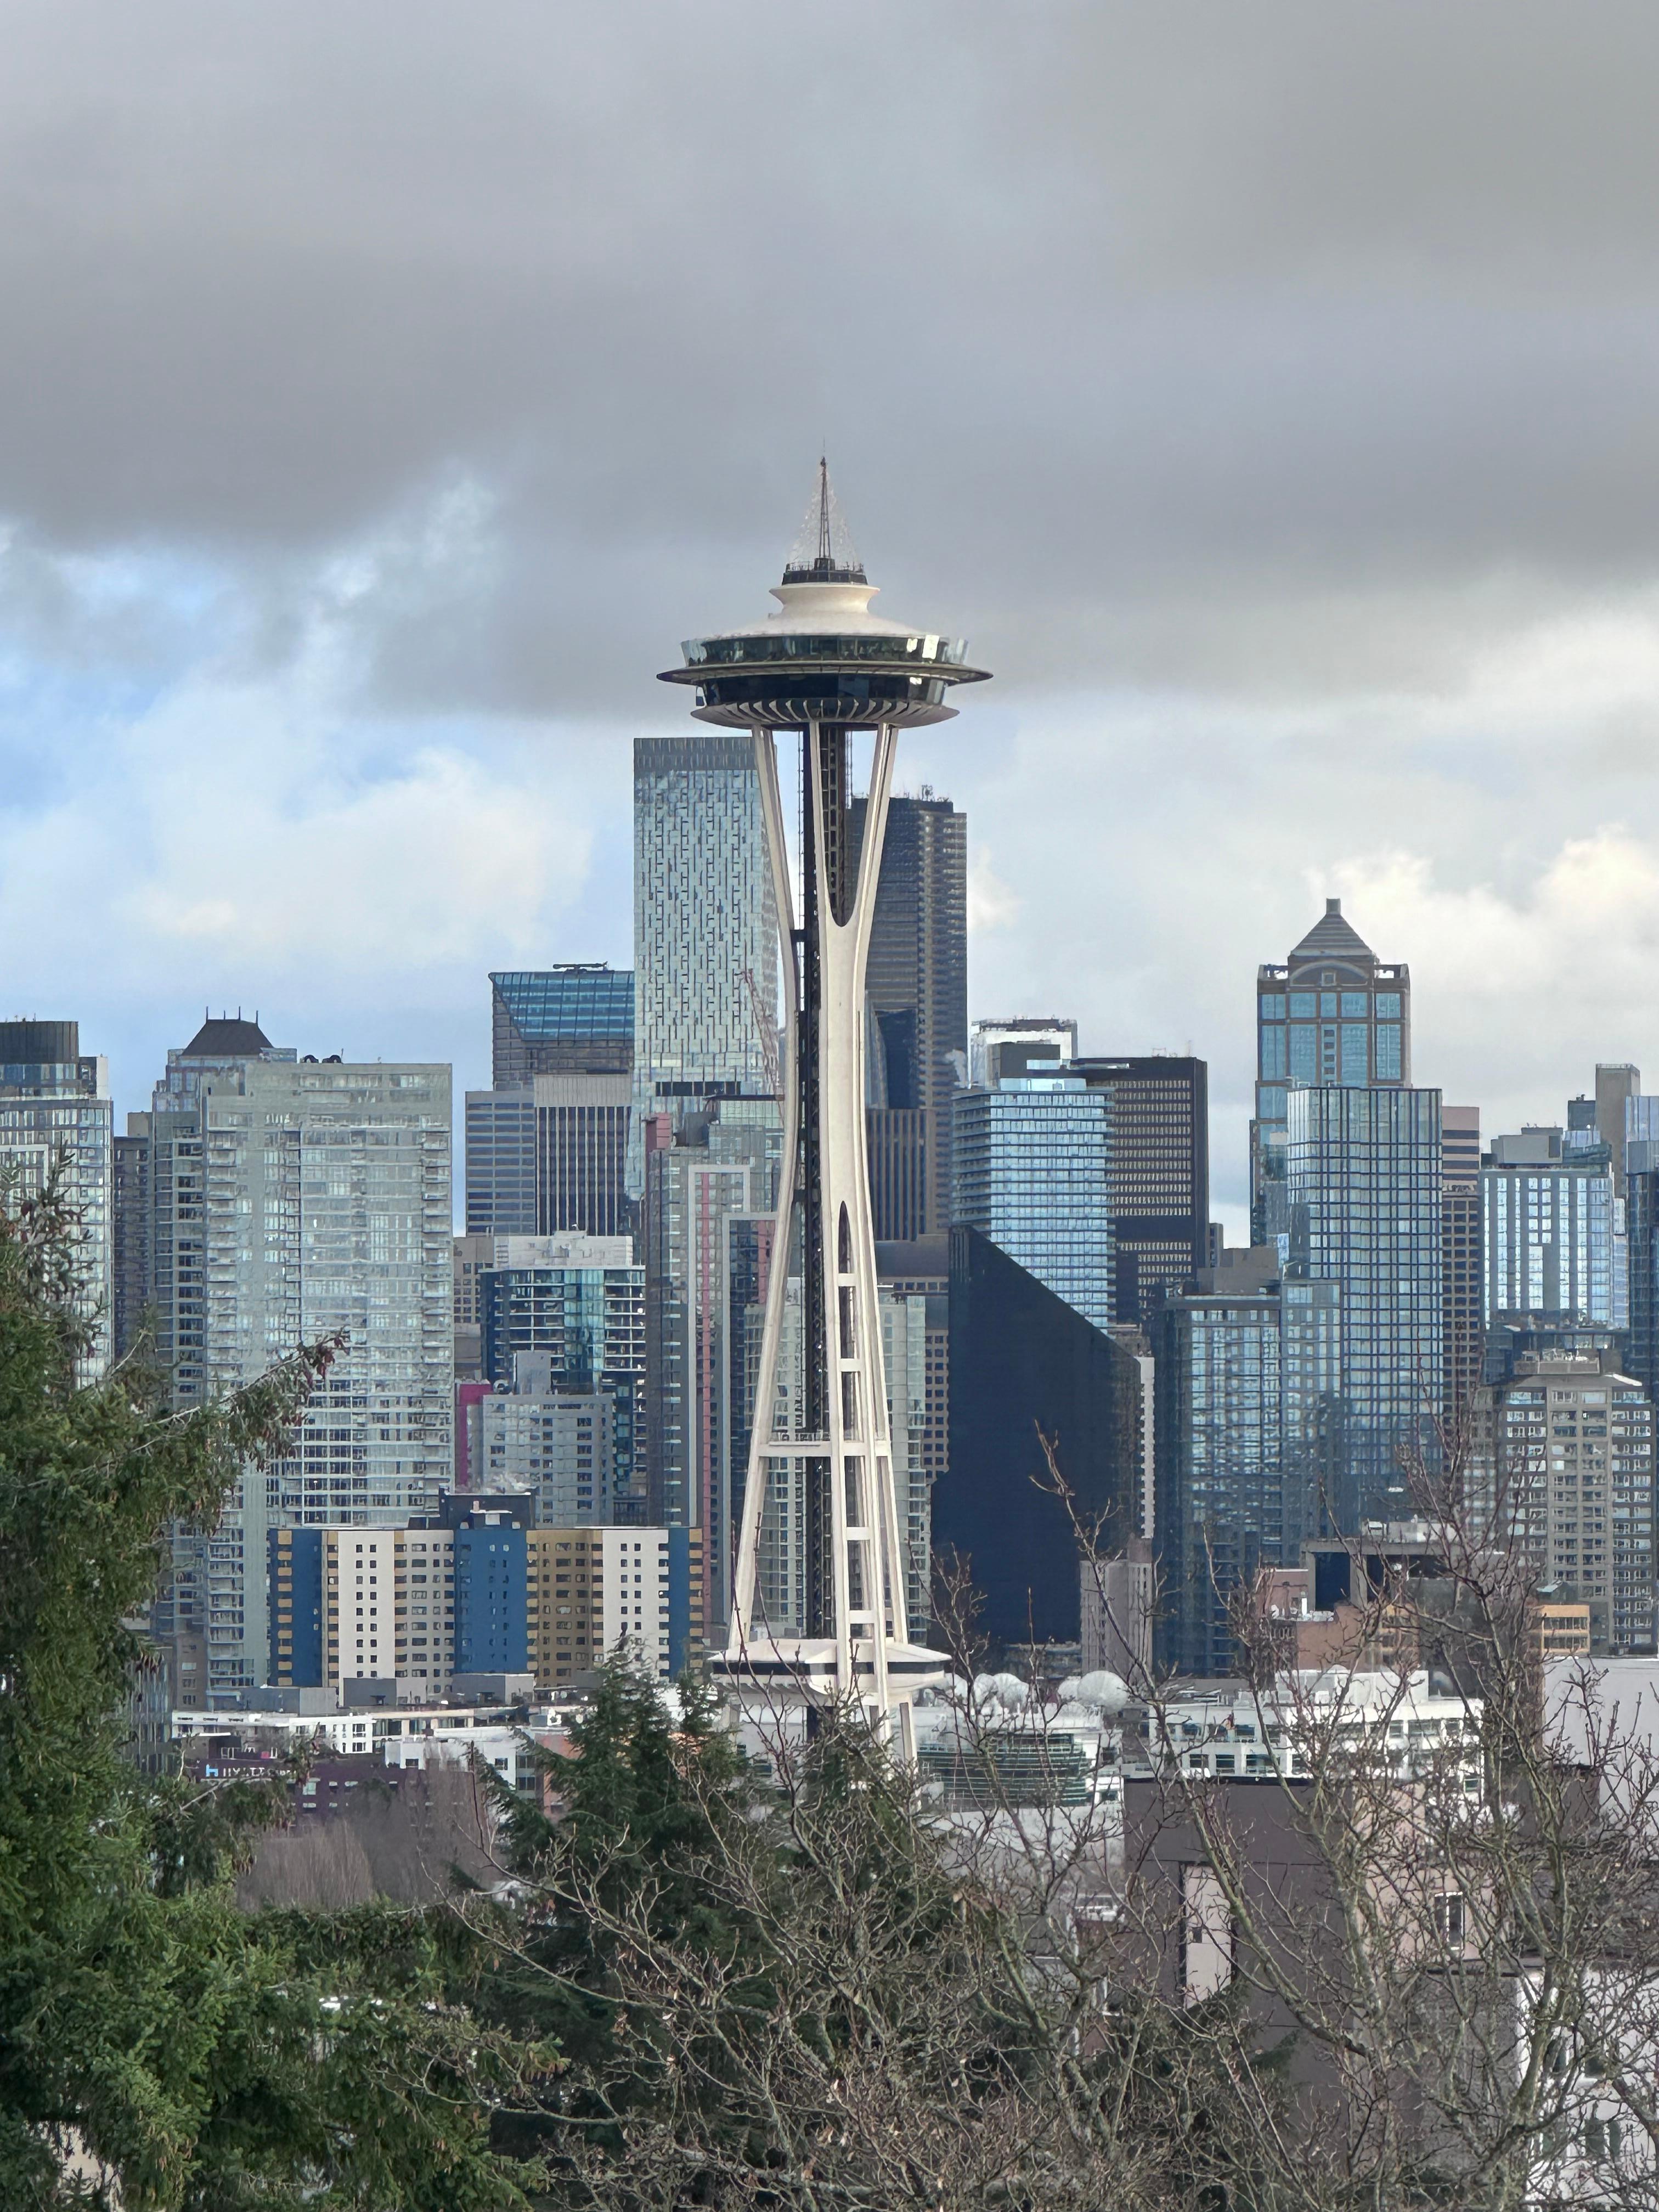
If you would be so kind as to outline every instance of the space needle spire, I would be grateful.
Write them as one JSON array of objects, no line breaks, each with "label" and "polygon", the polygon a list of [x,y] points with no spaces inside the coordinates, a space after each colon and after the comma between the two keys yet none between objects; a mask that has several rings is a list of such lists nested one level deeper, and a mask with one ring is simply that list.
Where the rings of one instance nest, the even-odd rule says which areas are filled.
[{"label": "space needle spire", "polygon": [[[967,665],[963,642],[872,614],[870,586],[821,459],[813,496],[774,596],[779,609],[744,628],[686,642],[684,664],[660,680],[695,687],[699,720],[751,733],[779,917],[784,987],[783,1161],[748,1466],[732,1574],[730,1639],[714,1671],[737,1692],[807,1706],[855,1702],[912,1753],[910,1702],[917,1690],[945,1679],[948,1662],[912,1641],[906,1603],[907,1544],[896,1492],[866,1148],[865,976],[899,731],[951,718],[946,691],[986,675]],[[803,1603],[788,1623],[769,1620],[761,1597],[760,1559],[766,1501],[800,1498]],[[798,762],[800,796],[799,912],[784,828],[779,756],[786,746]],[[870,761],[863,835],[856,859],[851,841],[852,739],[868,733]],[[779,1395],[780,1373],[792,1283],[799,1285],[801,1388]]]}]

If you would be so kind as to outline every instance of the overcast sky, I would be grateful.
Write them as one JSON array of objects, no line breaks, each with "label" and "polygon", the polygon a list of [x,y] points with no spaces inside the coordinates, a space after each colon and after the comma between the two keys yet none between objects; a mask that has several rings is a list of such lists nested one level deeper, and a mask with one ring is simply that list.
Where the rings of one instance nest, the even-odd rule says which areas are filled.
[{"label": "overcast sky", "polygon": [[210,1005],[243,1007],[300,1050],[453,1060],[459,1085],[487,1081],[489,968],[629,954],[629,737],[680,726],[681,702],[653,683],[684,635],[763,609],[823,443],[883,611],[965,634],[996,678],[944,732],[907,740],[902,782],[948,791],[969,815],[974,1012],[1074,1013],[1092,1050],[1197,1049],[1211,1061],[1217,1211],[1241,1224],[1255,967],[1299,938],[1333,891],[1380,956],[1413,964],[1416,1073],[1501,1127],[1559,1115],[1602,1058],[1659,1067],[1659,11],[1645,5],[1182,5],[561,3],[12,2],[0,100],[0,1012],[77,1016],[128,1109]]}]

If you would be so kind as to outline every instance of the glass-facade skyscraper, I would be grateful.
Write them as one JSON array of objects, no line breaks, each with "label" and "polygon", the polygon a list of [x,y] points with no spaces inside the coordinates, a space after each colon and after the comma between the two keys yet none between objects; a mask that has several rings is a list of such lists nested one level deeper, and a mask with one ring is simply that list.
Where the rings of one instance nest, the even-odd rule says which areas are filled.
[{"label": "glass-facade skyscraper", "polygon": [[1432,1423],[1443,1401],[1442,1178],[1441,1094],[1437,1089],[1292,1088],[1288,1095],[1285,1191],[1289,1219],[1287,1273],[1292,1280],[1333,1285],[1338,1291],[1342,1430],[1322,1515],[1338,1534],[1353,1533],[1361,1519],[1402,1519],[1414,1508],[1401,1453],[1432,1449]]},{"label": "glass-facade skyscraper", "polygon": [[770,1092],[777,1053],[777,921],[752,740],[745,735],[709,732],[701,736],[636,739],[634,763],[635,995],[634,1083],[635,1124],[629,1152],[628,1189],[637,1198],[644,1190],[644,1118],[665,1111],[677,1118],[689,1100]]},{"label": "glass-facade skyscraper", "polygon": [[994,1087],[959,1091],[956,1095],[954,1134],[955,1222],[977,1230],[1095,1327],[1105,1330],[1114,1321],[1114,1243],[1109,1182],[1110,1148],[1109,1098],[1058,1062],[1033,1064],[1021,1075],[1004,1078]]},{"label": "glass-facade skyscraper", "polygon": [[564,963],[544,970],[492,972],[492,1085],[511,1090],[542,1074],[629,1074],[632,1067],[634,1037],[634,978],[630,970],[612,970],[606,963]]},{"label": "glass-facade skyscraper", "polygon": [[1259,1567],[1281,1559],[1284,1512],[1280,1298],[1276,1286],[1252,1295],[1192,1293],[1164,1301],[1155,1316],[1157,1549],[1164,1602],[1154,1634],[1161,1666],[1200,1676],[1226,1674],[1237,1664],[1229,1607],[1238,1591],[1250,1588]]},{"label": "glass-facade skyscraper", "polygon": [[1410,981],[1408,967],[1382,963],[1342,915],[1340,899],[1329,898],[1323,916],[1281,963],[1264,963],[1257,971],[1257,1078],[1251,1136],[1252,1241],[1260,1243],[1285,1231],[1284,1189],[1289,1093],[1294,1085],[1396,1089],[1411,1084]]},{"label": "glass-facade skyscraper", "polygon": [[81,1053],[77,1022],[21,1020],[0,1023],[0,1164],[20,1198],[37,1196],[56,1169],[63,1197],[78,1217],[76,1235],[80,1308],[92,1334],[88,1349],[77,1363],[78,1379],[85,1384],[100,1378],[110,1363],[113,1323],[113,1126],[106,1060]]},{"label": "glass-facade skyscraper", "polygon": [[634,1043],[634,975],[594,963],[573,963],[545,970],[492,973],[492,1090],[465,1094],[465,1218],[468,1235],[549,1235],[573,1230],[599,1237],[624,1233],[631,1225],[625,1184]]},{"label": "glass-facade skyscraper", "polygon": [[314,1393],[285,1454],[264,1470],[245,1469],[216,1528],[179,1532],[157,1627],[210,1701],[262,1681],[267,1663],[266,1529],[276,1524],[386,1526],[434,1510],[453,1473],[453,1311],[450,1069],[446,1066],[307,1060],[270,1044],[255,1022],[208,1020],[188,1047],[171,1052],[149,1113],[149,1261],[160,1358],[182,1407],[252,1379],[298,1346],[343,1329],[348,1342]]},{"label": "glass-facade skyscraper", "polygon": [[1078,1511],[1109,1552],[1138,1533],[1140,1518],[1140,1372],[1136,1358],[979,1231],[958,1224],[949,1237],[949,1462],[933,1486],[932,1528],[934,1560],[966,1562],[983,1607],[978,1626],[994,1644],[1075,1640],[1082,1627],[1078,1545],[1071,1515],[1049,1483],[1041,1437],[1051,1438]]},{"label": "glass-facade skyscraper", "polygon": [[1580,1164],[1563,1145],[1559,1128],[1538,1128],[1497,1137],[1480,1175],[1486,1324],[1493,1328],[1505,1316],[1528,1316],[1612,1329],[1625,1329],[1629,1322],[1622,1267],[1614,1265],[1622,1227],[1614,1192],[1614,1174],[1604,1146],[1595,1147],[1592,1164]]}]

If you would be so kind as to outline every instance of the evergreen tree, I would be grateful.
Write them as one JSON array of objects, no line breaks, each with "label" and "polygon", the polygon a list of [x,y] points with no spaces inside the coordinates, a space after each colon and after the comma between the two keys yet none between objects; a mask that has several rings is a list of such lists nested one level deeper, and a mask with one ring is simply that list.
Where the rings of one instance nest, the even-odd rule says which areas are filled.
[{"label": "evergreen tree", "polygon": [[162,1531],[173,1517],[212,1520],[237,1467],[276,1448],[337,1347],[304,1350],[257,1384],[185,1415],[166,1411],[153,1376],[125,1366],[96,1388],[76,1389],[74,1361],[87,1340],[75,1293],[75,1222],[52,1190],[0,1206],[0,2203],[19,2209],[82,2201],[228,2212],[245,2205],[477,2208],[521,2204],[520,2179],[487,2148],[489,2107],[549,2059],[540,2048],[487,2035],[446,1996],[441,1947],[421,1915],[380,1909],[329,1917],[239,1913],[230,1881],[254,1828],[276,1811],[266,1796],[215,1793],[141,1776],[121,1757],[125,1692],[141,1642],[129,1624],[153,1590]]}]

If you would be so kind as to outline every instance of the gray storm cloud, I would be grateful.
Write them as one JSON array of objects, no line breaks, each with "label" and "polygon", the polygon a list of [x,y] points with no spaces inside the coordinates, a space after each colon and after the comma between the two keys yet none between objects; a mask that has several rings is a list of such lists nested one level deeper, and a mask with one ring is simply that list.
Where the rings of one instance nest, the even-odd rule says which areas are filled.
[{"label": "gray storm cloud", "polygon": [[178,538],[230,548],[278,604],[289,554],[345,539],[461,481],[488,491],[501,565],[485,582],[463,561],[446,585],[450,609],[366,610],[389,695],[531,712],[618,703],[617,666],[642,666],[683,621],[721,616],[774,561],[819,439],[830,444],[871,560],[907,603],[951,609],[1017,680],[1067,683],[1103,653],[1120,674],[1296,688],[1334,678],[1305,648],[1310,616],[1347,665],[1430,680],[1460,648],[1447,602],[1481,586],[1475,629],[1648,574],[1656,500],[1656,145],[1649,111],[1659,26],[1650,9],[1502,6],[891,6],[433,5],[416,0],[234,9],[161,3],[11,9],[0,102],[0,505],[54,544]]}]

